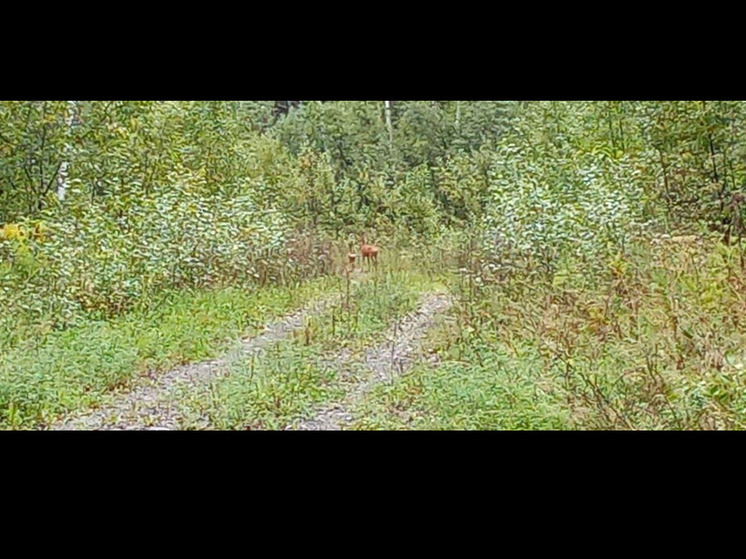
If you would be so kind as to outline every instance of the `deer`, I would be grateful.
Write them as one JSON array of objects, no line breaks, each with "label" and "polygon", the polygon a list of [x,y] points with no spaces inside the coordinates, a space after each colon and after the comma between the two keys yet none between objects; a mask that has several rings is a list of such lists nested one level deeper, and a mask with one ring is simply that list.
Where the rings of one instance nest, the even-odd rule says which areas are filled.
[{"label": "deer", "polygon": [[363,262],[368,262],[368,268],[370,271],[371,260],[374,266],[377,266],[377,258],[380,248],[374,245],[370,245],[366,243],[365,235],[362,235],[361,240],[361,253],[363,257]]}]

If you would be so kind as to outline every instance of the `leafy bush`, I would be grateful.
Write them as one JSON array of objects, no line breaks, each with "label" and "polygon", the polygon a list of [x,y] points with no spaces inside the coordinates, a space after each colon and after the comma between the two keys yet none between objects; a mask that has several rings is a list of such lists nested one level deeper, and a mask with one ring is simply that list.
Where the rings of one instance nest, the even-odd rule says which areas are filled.
[{"label": "leafy bush", "polygon": [[[138,304],[146,305],[160,292],[182,288],[293,282],[330,271],[331,247],[309,231],[300,230],[285,204],[287,192],[296,192],[302,172],[297,160],[275,141],[250,131],[233,135],[234,145],[219,136],[221,120],[218,113],[212,125],[218,129],[185,140],[177,134],[193,116],[181,106],[167,103],[156,106],[123,105],[108,109],[116,118],[101,133],[95,127],[82,143],[88,147],[74,152],[64,203],[51,196],[41,212],[4,225],[0,239],[0,305],[5,311],[0,319],[1,345],[14,343],[24,337],[27,329],[44,331],[77,323],[85,317],[112,317]],[[108,147],[107,170],[92,161]],[[209,142],[231,154],[216,158],[210,155]],[[159,126],[172,127],[164,138],[155,134]],[[154,163],[150,149],[159,147]],[[102,107],[82,107],[106,113]],[[110,132],[120,140],[107,139]]]}]

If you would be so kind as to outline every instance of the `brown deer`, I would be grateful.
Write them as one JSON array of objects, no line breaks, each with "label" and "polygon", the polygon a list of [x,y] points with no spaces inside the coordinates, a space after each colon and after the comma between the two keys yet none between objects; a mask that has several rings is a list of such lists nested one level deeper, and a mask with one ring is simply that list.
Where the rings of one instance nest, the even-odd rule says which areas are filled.
[{"label": "brown deer", "polygon": [[361,238],[361,253],[363,257],[363,263],[368,262],[368,268],[370,271],[371,260],[374,266],[377,266],[377,258],[380,248],[374,245],[370,245],[366,243],[365,234]]}]

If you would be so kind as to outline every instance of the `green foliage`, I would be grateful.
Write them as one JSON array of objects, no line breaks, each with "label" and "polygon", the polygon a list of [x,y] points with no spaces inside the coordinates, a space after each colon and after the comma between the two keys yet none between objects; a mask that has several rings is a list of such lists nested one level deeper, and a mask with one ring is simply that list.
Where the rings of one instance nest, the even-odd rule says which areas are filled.
[{"label": "green foliage", "polygon": [[[10,152],[3,186],[10,185],[7,199],[20,201],[34,212],[21,212],[22,206],[10,204],[0,209],[20,219],[3,227],[0,237],[0,306],[7,310],[0,319],[0,347],[12,345],[39,325],[40,330],[75,324],[88,317],[115,316],[139,302],[149,301],[165,290],[205,286],[287,283],[330,271],[330,250],[311,233],[297,229],[284,193],[297,191],[302,171],[294,158],[275,141],[257,134],[240,119],[242,104],[182,102],[140,102],[76,103],[72,125],[65,120],[71,104],[35,103],[0,103],[6,125],[5,152]],[[26,161],[38,161],[41,169],[52,168],[56,159],[69,158],[66,197],[60,202],[50,191],[42,198],[33,182],[19,180],[27,175],[36,180]],[[31,143],[33,134],[45,135],[45,142]],[[26,116],[30,120],[25,137],[21,125]],[[50,123],[38,122],[43,115]]]},{"label": "green foliage", "polygon": [[487,172],[489,183],[483,224],[486,232],[486,241],[493,250],[532,254],[547,258],[549,253],[557,254],[567,250],[584,252],[589,255],[611,243],[615,245],[622,243],[634,225],[643,219],[640,202],[644,195],[635,179],[637,175],[624,158],[618,160],[592,153],[564,155],[552,145],[545,146],[538,157],[528,157],[518,144],[506,142],[500,145]]},{"label": "green foliage", "polygon": [[484,154],[475,156],[475,163],[465,155],[482,149],[486,152],[510,128],[510,103],[476,102],[392,102],[393,137],[386,130],[383,102],[309,102],[292,111],[273,128],[272,134],[302,159],[306,180],[298,198],[294,198],[292,205],[303,210],[303,215],[328,231],[358,230],[371,227],[381,230],[410,229],[418,233],[432,235],[444,219],[466,221],[480,213],[484,200],[484,183],[477,186],[456,184],[454,180],[462,180],[467,168],[484,168]]},{"label": "green foliage", "polygon": [[71,139],[70,127],[66,123],[68,104],[64,102],[28,102],[2,101],[0,105],[0,222],[10,221],[24,215],[32,214],[42,209],[47,198],[55,192],[55,181],[61,161],[60,156]]},{"label": "green foliage", "polygon": [[300,263],[289,260],[286,246],[294,234],[283,216],[275,211],[260,211],[248,196],[229,199],[215,195],[200,195],[185,188],[166,192],[157,198],[130,199],[128,207],[113,215],[96,206],[72,208],[70,212],[58,215],[45,222],[48,232],[45,241],[0,241],[0,253],[11,263],[3,265],[5,273],[0,279],[0,303],[8,309],[17,309],[41,319],[50,317],[65,325],[85,316],[108,316],[120,313],[142,298],[151,298],[161,291],[177,288],[254,283],[287,282],[319,271],[318,262],[311,262],[312,269],[305,270]]},{"label": "green foliage", "polygon": [[395,135],[395,143],[397,151],[409,169],[424,164],[435,166],[439,161],[461,153],[469,153],[483,149],[493,149],[498,141],[511,127],[514,106],[511,102],[493,101],[466,102],[462,101],[409,101],[394,103],[396,128]]},{"label": "green foliage", "polygon": [[414,236],[420,236],[431,237],[437,232],[440,225],[440,217],[433,192],[431,174],[425,165],[421,165],[406,174],[403,180],[398,185],[387,192],[380,192],[380,203],[382,209],[378,217],[374,222],[377,227],[383,229],[389,223],[396,222]]},{"label": "green foliage", "polygon": [[[741,266],[746,168],[745,103],[730,101],[634,102],[519,102],[395,101],[390,103],[391,129],[383,101],[286,103],[285,112],[274,102],[0,101],[0,309],[0,351],[41,343],[58,330],[149,309],[175,290],[295,284],[340,270],[348,242],[358,243],[361,234],[383,247],[387,265],[398,271],[413,266],[437,275],[449,267],[460,270],[454,283],[469,302],[466,313],[471,321],[480,305],[509,315],[519,303],[525,323],[578,334],[592,348],[565,355],[551,332],[519,341],[533,359],[549,351],[555,360],[541,369],[562,378],[564,394],[585,411],[570,414],[578,425],[596,427],[663,426],[739,426],[738,375],[725,376],[726,365],[686,376],[692,340],[681,336],[679,307],[684,300],[703,325],[713,317],[726,318],[725,305],[741,303],[722,294],[737,281],[733,268]],[[554,400],[532,397],[533,364],[516,363],[503,346],[488,355],[471,351],[479,343],[459,338],[470,364],[448,363],[433,379],[424,379],[418,403],[443,421],[414,424],[443,428],[566,426],[564,412],[555,415]],[[643,302],[650,334],[672,346],[680,376],[663,374],[667,407],[656,408],[654,420],[631,411],[649,396],[654,376],[670,359],[616,380],[611,373],[631,362],[643,367],[638,347],[607,338],[597,347],[590,341],[600,320],[629,320],[622,307],[639,303],[626,292],[607,295],[632,270],[638,280],[667,295],[655,303],[641,285],[627,286]],[[656,233],[702,232],[715,229],[726,243],[708,245],[713,257],[675,250],[674,254],[700,259],[698,268],[671,261],[662,266],[636,253]],[[472,393],[475,411],[494,408],[494,414],[449,415],[448,392]],[[34,390],[10,399],[13,419],[36,404],[27,403],[45,386],[29,381]],[[131,364],[137,357],[129,350],[100,350],[114,362]],[[577,321],[558,326],[543,315],[555,313],[555,304]],[[719,344],[737,344],[713,326],[706,335]],[[499,407],[505,398],[520,401],[520,412]],[[546,406],[548,422],[531,413],[532,406]],[[129,365],[102,376],[122,379]],[[581,299],[588,308],[581,312],[567,301]],[[648,364],[657,353],[644,345]],[[537,291],[547,298],[538,303],[529,295]],[[737,358],[718,345],[725,361]],[[599,393],[609,400],[593,409]],[[697,324],[688,324],[688,331],[696,340]],[[402,396],[394,386],[386,398]]]}]

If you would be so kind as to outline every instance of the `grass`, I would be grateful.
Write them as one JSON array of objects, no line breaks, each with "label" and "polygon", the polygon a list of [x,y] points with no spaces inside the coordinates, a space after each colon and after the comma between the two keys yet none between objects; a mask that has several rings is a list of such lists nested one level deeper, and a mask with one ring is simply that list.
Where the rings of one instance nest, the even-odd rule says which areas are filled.
[{"label": "grass", "polygon": [[[191,426],[200,425],[201,418],[207,418],[211,426],[218,429],[279,429],[297,417],[308,417],[316,407],[344,397],[344,385],[340,378],[343,370],[354,378],[365,373],[359,363],[363,350],[383,339],[383,334],[395,319],[415,309],[423,291],[434,288],[435,284],[425,276],[404,270],[380,274],[377,281],[371,279],[353,286],[350,307],[345,307],[344,302],[309,320],[306,328],[295,336],[278,343],[254,359],[246,359],[234,365],[229,375],[214,381],[204,394],[196,392],[186,399]],[[344,364],[337,359],[341,350],[350,357]]]},{"label": "grass", "polygon": [[406,374],[395,378],[392,383],[376,384],[354,411],[356,429],[471,430],[516,430],[565,429],[569,427],[569,417],[555,394],[550,391],[542,374],[540,356],[529,350],[522,352],[517,358],[506,351],[497,341],[478,338],[479,332],[471,332],[475,339],[465,338],[452,343],[457,325],[447,322],[443,322],[428,333],[424,346],[426,352],[437,353],[441,362],[436,368],[426,362],[417,364]]},{"label": "grass", "polygon": [[112,389],[128,387],[140,374],[150,371],[166,370],[179,364],[211,358],[223,351],[230,342],[243,335],[249,334],[269,321],[284,314],[309,300],[331,292],[339,285],[335,278],[321,278],[294,288],[264,288],[249,291],[235,288],[198,292],[171,293],[156,308],[134,311],[107,322],[90,320],[81,326],[49,334],[41,341],[27,341],[0,355],[0,426],[13,429],[38,427],[52,422],[62,413],[95,405]]},{"label": "grass", "polygon": [[[129,386],[140,373],[213,357],[225,349],[227,343],[321,295],[341,294],[341,302],[309,320],[305,328],[251,360],[236,362],[230,374],[205,387],[174,395],[187,413],[186,428],[203,428],[205,418],[213,429],[279,429],[298,417],[309,417],[316,408],[344,397],[346,384],[366,375],[360,359],[365,349],[381,341],[388,328],[399,317],[414,309],[422,292],[447,287],[457,302],[427,335],[424,347],[439,358],[437,368],[424,361],[391,382],[375,385],[353,412],[355,429],[649,429],[653,430],[744,429],[746,422],[746,274],[741,263],[741,249],[706,240],[695,243],[639,241],[614,254],[583,262],[575,256],[538,269],[529,263],[511,262],[514,271],[501,277],[490,275],[497,267],[473,257],[460,263],[461,275],[443,275],[454,255],[428,255],[426,268],[418,266],[415,258],[393,258],[375,273],[352,282],[348,307],[344,279],[339,276],[310,282],[299,287],[172,294],[156,308],[135,311],[108,322],[90,322],[63,332],[51,332],[42,341],[21,343],[0,357],[0,427],[31,428],[49,423],[64,412],[98,404],[112,388]],[[347,356],[346,364],[333,363],[341,353]]]},{"label": "grass", "polygon": [[430,332],[429,346],[440,356],[440,367],[433,368],[423,364],[390,385],[376,386],[357,411],[359,429],[537,429],[664,430],[743,429],[746,424],[746,282],[739,248],[704,239],[696,243],[640,240],[619,253],[591,263],[568,258],[549,274],[530,269],[499,279],[471,268],[471,279],[455,278],[448,283],[459,302],[453,309],[452,321]]}]

